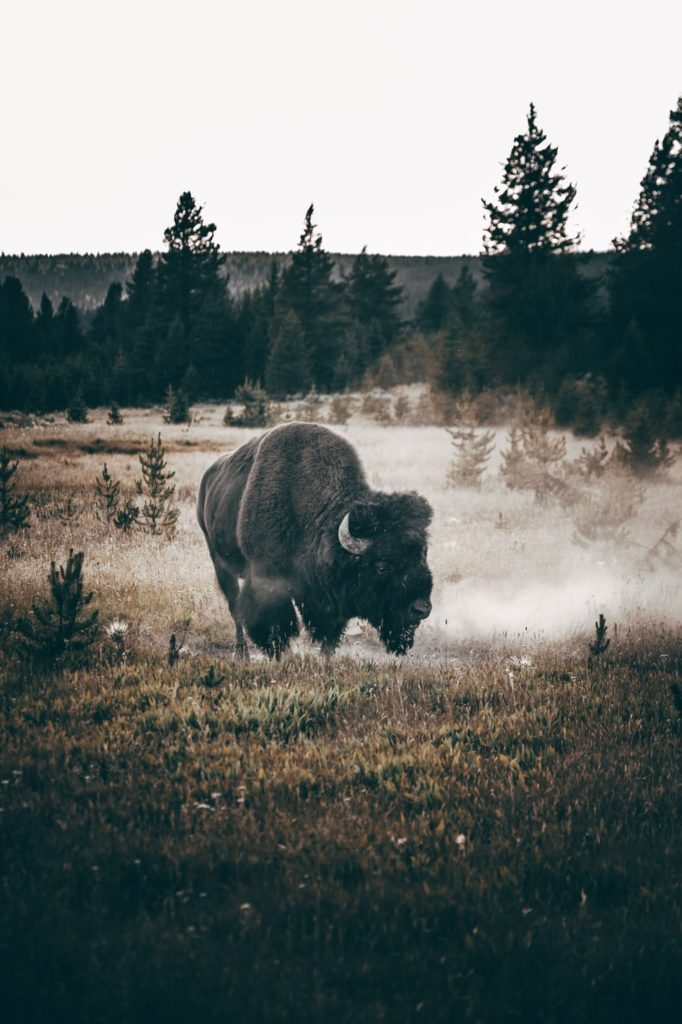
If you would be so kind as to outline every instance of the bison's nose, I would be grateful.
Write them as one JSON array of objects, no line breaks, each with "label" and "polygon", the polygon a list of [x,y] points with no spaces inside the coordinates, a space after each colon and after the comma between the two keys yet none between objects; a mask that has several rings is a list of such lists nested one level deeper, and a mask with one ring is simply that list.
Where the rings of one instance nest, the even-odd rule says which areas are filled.
[{"label": "bison's nose", "polygon": [[409,610],[417,617],[420,619],[424,619],[428,617],[432,608],[431,602],[427,599],[420,599],[412,603]]}]

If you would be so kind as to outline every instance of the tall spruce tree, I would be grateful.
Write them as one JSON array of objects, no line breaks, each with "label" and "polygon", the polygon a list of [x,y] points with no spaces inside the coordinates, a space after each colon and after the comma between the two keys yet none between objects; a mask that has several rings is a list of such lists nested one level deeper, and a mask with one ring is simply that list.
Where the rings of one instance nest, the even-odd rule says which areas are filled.
[{"label": "tall spruce tree", "polygon": [[643,179],[627,237],[614,240],[617,256],[611,279],[612,314],[611,321],[611,347],[612,373],[634,394],[661,387],[671,395],[679,385],[682,373],[682,322],[680,314],[680,295],[682,291],[682,96],[671,113],[669,127],[662,141],[656,141]]},{"label": "tall spruce tree", "polygon": [[215,223],[205,223],[202,215],[203,207],[197,205],[190,191],[186,191],[179,197],[172,225],[165,230],[164,235],[167,251],[161,254],[158,269],[158,278],[165,308],[170,319],[179,317],[186,334],[189,334],[194,319],[204,301],[224,292],[226,282],[220,271],[226,259],[214,237],[217,229]]},{"label": "tall spruce tree", "polygon": [[403,293],[402,286],[395,285],[396,271],[391,270],[387,258],[378,254],[369,255],[365,245],[354,260],[346,284],[346,302],[351,320],[363,327],[372,343],[372,348],[367,354],[369,361],[378,358],[394,341],[401,325],[399,310]]},{"label": "tall spruce tree", "polygon": [[[223,365],[231,365],[232,357],[229,332],[224,325],[229,313],[226,291],[227,280],[221,271],[226,259],[215,239],[216,224],[203,222],[202,210],[190,192],[183,192],[178,200],[173,223],[163,234],[168,251],[161,254],[157,269],[157,309],[155,317],[160,322],[159,347],[156,354],[157,370],[157,387],[179,386],[190,362],[196,366],[202,363],[201,351],[208,324],[211,336],[210,351],[203,360],[205,373],[209,376]],[[224,380],[215,380],[206,384],[216,398],[224,389]]]},{"label": "tall spruce tree", "polygon": [[489,285],[486,296],[488,339],[499,376],[508,381],[535,379],[550,390],[556,388],[566,372],[581,370],[593,354],[590,350],[595,285],[580,274],[574,249],[580,237],[569,232],[568,219],[576,197],[576,188],[566,181],[563,169],[556,169],[557,149],[549,144],[537,123],[535,107],[530,104],[526,131],[516,137],[505,165],[502,182],[495,190],[495,199],[483,203],[487,218],[484,234],[484,269]]},{"label": "tall spruce tree", "polygon": [[[313,382],[319,390],[325,390],[332,386],[335,378],[335,369],[340,353],[343,324],[341,305],[343,286],[332,279],[334,262],[322,246],[322,238],[313,222],[314,207],[311,203],[306,213],[304,226],[297,251],[293,253],[291,262],[282,275],[277,301],[276,320],[280,320],[291,309],[298,317],[306,351],[310,353]],[[276,323],[272,336],[280,329]]]}]

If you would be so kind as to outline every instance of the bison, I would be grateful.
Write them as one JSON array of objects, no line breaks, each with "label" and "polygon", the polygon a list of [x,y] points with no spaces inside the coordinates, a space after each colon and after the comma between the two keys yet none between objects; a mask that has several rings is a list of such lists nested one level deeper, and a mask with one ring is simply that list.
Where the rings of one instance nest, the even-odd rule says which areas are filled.
[{"label": "bison", "polygon": [[433,513],[428,501],[416,493],[387,493],[371,490],[354,448],[346,440],[322,426],[295,422],[274,428],[246,443],[232,454],[222,456],[205,472],[198,494],[197,515],[236,628],[236,653],[245,658],[248,653],[245,634],[268,655],[278,657],[300,630],[296,607],[312,639],[329,655],[336,649],[349,619],[358,615],[376,627],[387,651],[402,655],[412,646],[417,625],[431,613],[432,576],[427,564],[427,530]]}]

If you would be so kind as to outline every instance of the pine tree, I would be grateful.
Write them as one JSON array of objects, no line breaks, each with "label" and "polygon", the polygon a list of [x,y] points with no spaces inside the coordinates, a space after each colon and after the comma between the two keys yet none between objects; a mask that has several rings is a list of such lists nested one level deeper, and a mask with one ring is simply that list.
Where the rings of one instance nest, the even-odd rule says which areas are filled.
[{"label": "pine tree", "polygon": [[535,108],[531,103],[526,132],[517,136],[504,169],[502,184],[495,188],[495,200],[482,202],[488,218],[484,234],[484,270],[490,286],[485,295],[487,339],[499,377],[510,383],[533,378],[555,389],[566,372],[589,369],[594,357],[591,351],[595,285],[578,272],[578,257],[572,252],[580,238],[569,233],[568,218],[576,197],[576,188],[565,180],[564,172],[555,168],[557,149],[551,146],[537,124]]},{"label": "pine tree", "polygon": [[369,255],[365,245],[354,260],[346,284],[346,301],[351,319],[366,328],[371,324],[375,328],[370,335],[374,344],[367,354],[369,361],[378,358],[384,350],[392,345],[401,326],[399,311],[403,292],[402,287],[395,284],[396,272],[390,269],[388,261],[385,257],[377,254]]},{"label": "pine tree", "polygon": [[646,476],[661,472],[668,468],[674,460],[669,448],[668,442],[662,431],[657,428],[650,401],[640,400],[633,407],[626,421],[623,432],[624,445],[619,446],[619,455],[623,463],[639,476]]},{"label": "pine tree", "polygon": [[28,496],[16,494],[16,483],[12,481],[19,464],[18,460],[11,464],[7,449],[3,447],[0,457],[0,537],[10,531],[25,528],[29,526],[30,509]]},{"label": "pine tree", "polygon": [[205,223],[202,216],[203,207],[197,205],[191,193],[187,191],[180,195],[175,212],[173,224],[165,230],[164,235],[167,251],[161,255],[158,268],[158,277],[163,303],[169,319],[177,315],[187,336],[202,304],[208,299],[224,293],[226,283],[221,271],[226,259],[214,237],[217,229],[215,223]]},{"label": "pine tree", "polygon": [[339,356],[343,327],[341,304],[343,286],[332,280],[333,261],[322,246],[322,238],[313,222],[314,207],[311,203],[306,213],[304,226],[297,251],[293,253],[291,262],[282,275],[277,302],[278,314],[283,317],[288,308],[295,313],[300,322],[305,349],[310,355],[313,382],[319,390],[328,390],[334,382],[334,371]]},{"label": "pine tree", "polygon": [[34,353],[36,338],[33,311],[19,279],[9,275],[0,286],[0,354],[7,358],[25,361],[31,358]]},{"label": "pine tree", "polygon": [[68,421],[72,423],[88,423],[88,410],[82,392],[79,388],[72,397],[69,403],[66,411]]},{"label": "pine tree", "polygon": [[671,112],[669,127],[662,141],[656,141],[643,179],[627,237],[613,240],[617,253],[615,267],[610,281],[612,310],[610,337],[612,367],[630,391],[636,394],[659,387],[670,395],[675,391],[682,376],[682,335],[680,331],[679,297],[682,286],[682,96]]},{"label": "pine tree", "polygon": [[119,500],[120,482],[113,479],[109,473],[106,462],[103,465],[101,477],[96,477],[95,481],[96,487],[96,504],[98,517],[107,524],[113,521],[119,508]]},{"label": "pine tree", "polygon": [[164,418],[166,422],[174,424],[187,423],[191,423],[191,415],[189,403],[186,393],[182,388],[175,390],[170,384],[167,390],[166,404],[167,408]]},{"label": "pine tree", "polygon": [[76,354],[82,350],[84,343],[84,338],[78,311],[71,300],[64,295],[59,304],[54,320],[55,349],[58,355],[62,356]]},{"label": "pine tree", "polygon": [[139,456],[143,479],[136,482],[137,493],[145,500],[139,512],[140,525],[154,535],[165,533],[169,538],[174,535],[179,512],[173,503],[175,485],[167,483],[175,476],[174,471],[168,471],[160,432],[156,440],[152,437],[146,452]]},{"label": "pine tree", "polygon": [[418,326],[427,333],[435,333],[446,328],[450,315],[452,302],[452,291],[440,272],[432,283],[426,297],[419,305],[417,309],[416,320]]},{"label": "pine tree", "polygon": [[85,593],[82,572],[84,553],[71,550],[65,567],[60,565],[57,570],[55,561],[52,561],[49,575],[50,598],[32,603],[32,615],[19,621],[18,629],[30,651],[48,657],[58,657],[69,652],[78,652],[87,649],[96,639],[98,632],[98,610],[86,612],[94,593]]},{"label": "pine tree", "polygon": [[275,399],[283,399],[290,395],[307,391],[312,379],[309,353],[306,349],[306,343],[299,318],[293,310],[288,309],[272,323],[273,336],[267,363],[265,380],[267,392]]},{"label": "pine tree", "polygon": [[448,483],[454,486],[479,487],[483,472],[495,446],[495,435],[493,431],[478,432],[472,424],[462,424],[452,428],[446,428],[451,440],[455,452],[447,475]]}]

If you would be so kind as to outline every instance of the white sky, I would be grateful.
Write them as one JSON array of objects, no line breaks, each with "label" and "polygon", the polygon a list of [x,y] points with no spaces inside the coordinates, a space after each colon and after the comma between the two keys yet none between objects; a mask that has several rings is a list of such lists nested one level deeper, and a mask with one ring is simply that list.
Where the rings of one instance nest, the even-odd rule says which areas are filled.
[{"label": "white sky", "polygon": [[315,202],[315,218],[329,251],[358,252],[363,244],[382,253],[447,255],[480,252],[483,221],[480,197],[490,198],[515,135],[524,129],[529,101],[536,103],[539,121],[579,191],[574,226],[583,232],[583,248],[605,249],[614,235],[624,231],[655,139],[665,134],[669,111],[682,91],[682,3],[678,0],[465,0],[193,0],[183,3],[172,0],[17,0],[4,4],[0,32],[0,250],[6,253],[128,251],[161,247],[180,192],[189,188],[218,227],[218,239],[225,250],[289,250],[296,246],[308,203]]}]

